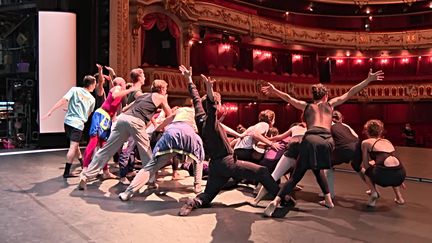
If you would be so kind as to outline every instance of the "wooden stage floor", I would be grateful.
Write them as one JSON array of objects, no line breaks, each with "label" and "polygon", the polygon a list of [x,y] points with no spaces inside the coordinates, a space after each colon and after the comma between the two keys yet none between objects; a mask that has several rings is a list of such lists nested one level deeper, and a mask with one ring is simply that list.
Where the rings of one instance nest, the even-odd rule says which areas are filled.
[{"label": "wooden stage floor", "polygon": [[407,189],[403,191],[407,203],[403,206],[396,205],[393,201],[392,189],[380,188],[381,196],[375,209],[368,209],[365,205],[368,197],[365,193],[366,187],[354,173],[335,172],[336,208],[329,210],[318,205],[318,187],[310,171],[300,184],[304,186],[303,191],[295,193],[298,200],[297,207],[289,211],[277,210],[278,218],[266,218],[262,216],[263,209],[268,201],[264,201],[261,208],[253,208],[243,202],[251,197],[252,189],[245,185],[233,190],[223,192],[215,199],[213,207],[193,211],[189,217],[178,217],[177,213],[182,204],[180,200],[187,196],[194,196],[191,185],[193,180],[190,176],[180,181],[172,181],[168,170],[163,171],[158,192],[136,195],[128,202],[120,202],[118,195],[124,188],[117,180],[95,181],[89,185],[86,192],[76,190],[78,178],[63,179],[61,175],[63,171],[66,151],[55,151],[44,153],[34,153],[18,155],[0,156],[0,183],[2,194],[0,201],[0,242],[189,242],[371,242],[432,242],[432,205],[429,200],[432,194],[432,183],[407,181]]}]

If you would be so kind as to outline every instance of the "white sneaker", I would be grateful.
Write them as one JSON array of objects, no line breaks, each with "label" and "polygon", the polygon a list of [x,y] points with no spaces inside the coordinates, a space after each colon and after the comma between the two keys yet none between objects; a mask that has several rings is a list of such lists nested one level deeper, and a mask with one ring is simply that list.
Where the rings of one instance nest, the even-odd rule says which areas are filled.
[{"label": "white sneaker", "polygon": [[133,192],[127,190],[119,194],[119,199],[122,201],[127,201],[133,196]]}]

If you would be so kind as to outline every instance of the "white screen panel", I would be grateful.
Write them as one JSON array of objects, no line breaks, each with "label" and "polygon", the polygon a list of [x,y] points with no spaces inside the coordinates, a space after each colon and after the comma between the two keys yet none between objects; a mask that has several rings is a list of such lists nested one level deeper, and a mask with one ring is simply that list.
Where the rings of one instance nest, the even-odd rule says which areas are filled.
[{"label": "white screen panel", "polygon": [[[77,78],[76,77],[76,16],[74,13],[58,12],[49,12],[41,11],[38,13],[39,19],[39,113],[40,117],[44,116],[55,103],[72,87],[76,85]],[[40,125],[40,133],[58,133],[64,132],[64,118],[65,112],[63,108],[59,108],[47,119],[39,119]]]}]

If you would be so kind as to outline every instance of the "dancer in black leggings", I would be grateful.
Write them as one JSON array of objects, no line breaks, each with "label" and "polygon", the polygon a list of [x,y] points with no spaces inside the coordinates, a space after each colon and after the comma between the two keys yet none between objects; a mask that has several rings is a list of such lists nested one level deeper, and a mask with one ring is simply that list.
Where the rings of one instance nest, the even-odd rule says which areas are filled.
[{"label": "dancer in black leggings", "polygon": [[[192,70],[180,65],[179,69],[188,81],[188,88],[194,104],[195,109],[196,121],[200,135],[202,136],[206,153],[210,157],[209,170],[209,175],[205,191],[192,199],[188,199],[179,212],[179,216],[187,216],[193,209],[208,206],[221,190],[226,183],[230,178],[239,179],[253,179],[261,183],[271,194],[276,195],[279,189],[278,185],[271,176],[267,168],[248,162],[238,160],[236,161],[233,156],[233,151],[227,139],[226,132],[233,133],[233,129],[229,129],[218,121],[216,114],[218,107],[220,107],[220,95],[213,92],[213,84],[214,80],[210,80],[202,74],[207,90],[207,96],[205,100],[206,111],[204,111],[198,92],[191,78],[192,74]],[[278,144],[267,144],[278,149]]]},{"label": "dancer in black leggings", "polygon": [[371,69],[368,76],[365,80],[351,88],[348,92],[338,97],[328,100],[328,90],[321,84],[312,86],[313,103],[308,103],[304,101],[298,100],[283,92],[275,88],[272,84],[262,87],[262,90],[266,95],[273,94],[288,102],[296,108],[304,111],[304,119],[307,125],[307,130],[302,141],[297,164],[292,175],[289,180],[280,191],[278,195],[267,207],[263,213],[267,216],[271,216],[275,210],[281,203],[291,200],[290,194],[298,182],[301,180],[308,169],[312,170],[324,195],[324,201],[319,201],[320,204],[329,208],[334,207],[328,188],[327,181],[324,175],[323,169],[329,169],[331,166],[331,154],[334,146],[330,131],[332,119],[333,108],[345,102],[364,88],[372,81],[377,80],[382,80],[383,71],[379,71],[373,74]]}]

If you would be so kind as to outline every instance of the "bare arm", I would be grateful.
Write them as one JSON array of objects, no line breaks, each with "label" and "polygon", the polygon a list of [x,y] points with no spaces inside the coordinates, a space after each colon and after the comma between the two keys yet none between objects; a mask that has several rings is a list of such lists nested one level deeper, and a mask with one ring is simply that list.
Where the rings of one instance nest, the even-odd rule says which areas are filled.
[{"label": "bare arm", "polygon": [[220,123],[223,128],[227,134],[231,135],[235,137],[241,137],[242,135],[237,132],[229,127],[222,123]]},{"label": "bare arm", "polygon": [[167,96],[163,96],[162,102],[161,103],[161,107],[162,109],[165,113],[167,117],[171,115],[172,113],[172,111],[169,105],[167,100]]},{"label": "bare arm", "polygon": [[292,135],[292,130],[290,129],[285,132],[281,134],[271,137],[269,140],[274,141],[279,141],[284,139]]},{"label": "bare arm", "polygon": [[96,65],[98,69],[98,77],[97,84],[95,90],[97,96],[103,96],[104,94],[104,90],[103,86],[105,81],[102,70],[102,66],[100,64],[96,64]]},{"label": "bare arm", "polygon": [[41,118],[44,119],[45,119],[51,116],[54,111],[60,107],[68,103],[68,100],[64,98],[62,98],[56,102],[56,104],[47,112],[48,113]]},{"label": "bare arm", "polygon": [[253,138],[259,142],[263,143],[268,146],[277,151],[281,149],[283,145],[279,144],[280,143],[275,143],[270,140],[261,134],[259,132],[255,131],[252,136]]},{"label": "bare arm", "polygon": [[384,77],[383,75],[384,75],[383,71],[380,70],[374,73],[373,74],[372,69],[370,69],[369,73],[367,78],[358,84],[352,87],[349,91],[342,95],[334,98],[329,101],[329,104],[335,107],[345,102],[355,95],[363,89],[371,82],[377,80],[381,81]]},{"label": "bare arm", "polygon": [[201,74],[201,76],[203,80],[206,85],[206,91],[207,97],[208,97],[210,101],[214,102],[213,88],[213,84],[214,84],[216,80],[209,77],[204,76],[206,75]]},{"label": "bare arm", "polygon": [[105,66],[105,70],[106,68],[109,72],[109,75],[111,80],[110,84],[109,88],[110,86],[110,89],[114,86],[113,81],[116,77],[116,75],[114,69],[108,66]]},{"label": "bare arm", "polygon": [[269,83],[267,84],[269,85],[261,87],[261,91],[266,95],[275,95],[280,98],[292,105],[296,108],[300,110],[304,110],[307,104],[305,101],[298,100],[294,98],[288,94],[281,91],[276,88],[273,84]]},{"label": "bare arm", "polygon": [[121,90],[121,87],[117,86],[116,86],[111,89],[112,95],[113,98],[115,99],[119,97],[123,97],[136,90],[136,88],[134,87],[132,87],[126,90]]},{"label": "bare arm", "polygon": [[165,119],[164,120],[160,125],[155,128],[155,131],[161,131],[159,132],[163,131],[163,130],[166,126],[172,122],[175,116],[175,113],[173,113]]}]

